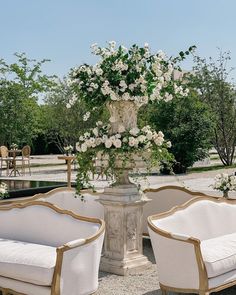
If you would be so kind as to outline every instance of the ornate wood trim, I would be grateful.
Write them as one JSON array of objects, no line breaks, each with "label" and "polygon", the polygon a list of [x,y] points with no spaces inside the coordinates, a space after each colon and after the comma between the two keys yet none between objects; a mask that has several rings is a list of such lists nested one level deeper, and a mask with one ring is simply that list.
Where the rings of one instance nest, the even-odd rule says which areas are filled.
[{"label": "ornate wood trim", "polygon": [[202,197],[208,196],[213,197],[215,196],[208,195],[204,193],[195,191],[192,191],[184,187],[173,185],[165,185],[167,186],[163,186],[156,188],[148,188],[144,190],[144,193],[153,192],[157,192],[162,191],[168,189],[178,190],[189,194],[193,196],[204,196]]},{"label": "ornate wood trim", "polygon": [[[42,201],[35,201],[33,200],[24,204],[19,203],[15,203],[9,206],[0,206],[0,211],[7,211],[16,208],[22,209],[27,207],[34,206],[42,206],[47,207],[51,209],[60,214],[68,215],[78,220],[94,223],[100,224],[100,227],[96,234],[91,236],[86,239],[83,244],[74,246],[75,247],[70,247],[66,244],[56,248],[57,253],[56,264],[54,271],[52,284],[51,289],[51,295],[60,295],[60,284],[61,272],[63,257],[64,252],[74,248],[80,247],[92,242],[98,238],[104,233],[105,229],[105,222],[100,219],[82,216],[78,215],[71,211],[62,209],[48,202]],[[22,294],[17,292],[12,295],[25,295],[27,294]],[[2,288],[0,287],[0,290],[9,290]],[[16,292],[11,290],[8,292]]]},{"label": "ornate wood trim", "polygon": [[236,280],[233,281],[214,288],[209,289],[208,278],[206,268],[203,259],[200,247],[200,240],[193,237],[189,237],[189,238],[185,240],[178,238],[174,236],[169,232],[163,230],[159,228],[152,223],[153,220],[156,220],[173,215],[177,212],[185,209],[193,204],[197,202],[206,200],[211,201],[217,203],[225,203],[233,205],[236,205],[236,199],[232,199],[230,200],[220,197],[219,198],[211,196],[202,197],[194,198],[179,206],[176,206],[170,210],[166,212],[154,215],[148,217],[148,225],[153,231],[162,236],[172,239],[180,241],[186,243],[190,243],[194,245],[196,261],[198,266],[199,274],[199,290],[191,289],[174,288],[174,287],[163,285],[160,283],[161,289],[174,292],[191,293],[203,294],[207,293],[216,292],[230,287],[236,284]]}]

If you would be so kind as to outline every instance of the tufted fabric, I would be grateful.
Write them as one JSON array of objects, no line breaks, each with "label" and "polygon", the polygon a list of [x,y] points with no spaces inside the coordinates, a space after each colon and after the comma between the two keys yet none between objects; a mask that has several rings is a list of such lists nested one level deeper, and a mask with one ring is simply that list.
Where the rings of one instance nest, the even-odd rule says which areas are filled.
[{"label": "tufted fabric", "polygon": [[225,273],[236,269],[236,233],[228,235],[206,240],[201,242],[201,249],[203,257],[204,263],[205,263],[209,279],[210,278],[215,277]]},{"label": "tufted fabric", "polygon": [[56,248],[48,246],[17,241],[11,240],[0,239],[0,276],[11,278],[22,281],[38,285],[45,286],[51,286],[56,260]]}]

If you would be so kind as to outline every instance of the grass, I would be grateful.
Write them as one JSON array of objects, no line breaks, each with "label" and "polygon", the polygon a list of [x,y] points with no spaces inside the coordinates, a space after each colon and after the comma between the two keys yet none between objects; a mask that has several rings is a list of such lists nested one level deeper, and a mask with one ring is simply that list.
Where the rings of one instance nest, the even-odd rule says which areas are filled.
[{"label": "grass", "polygon": [[230,166],[224,166],[223,164],[219,164],[219,165],[208,166],[204,167],[196,167],[188,168],[187,172],[190,173],[196,172],[199,173],[209,171],[224,169],[229,169],[236,168],[236,164],[234,164]]}]

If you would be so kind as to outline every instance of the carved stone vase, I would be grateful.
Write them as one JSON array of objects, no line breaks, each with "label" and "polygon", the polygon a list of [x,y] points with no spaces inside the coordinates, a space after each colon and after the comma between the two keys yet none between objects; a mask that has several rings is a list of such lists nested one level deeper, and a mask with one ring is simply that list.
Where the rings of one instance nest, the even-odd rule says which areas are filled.
[{"label": "carved stone vase", "polygon": [[[148,200],[140,193],[136,185],[129,181],[129,172],[134,166],[134,162],[124,162],[118,156],[115,162],[115,167],[117,171],[115,184],[104,189],[104,193],[100,197],[99,202],[104,206],[105,212],[104,216],[106,224],[106,231],[103,256],[101,260],[101,270],[121,275],[127,275],[141,272],[151,265],[147,258],[143,255],[142,240],[142,223],[143,207]],[[110,133],[111,135],[119,132],[120,128],[127,130],[137,127],[137,118],[138,108],[133,101],[114,101],[107,104],[110,115],[111,128]]]}]

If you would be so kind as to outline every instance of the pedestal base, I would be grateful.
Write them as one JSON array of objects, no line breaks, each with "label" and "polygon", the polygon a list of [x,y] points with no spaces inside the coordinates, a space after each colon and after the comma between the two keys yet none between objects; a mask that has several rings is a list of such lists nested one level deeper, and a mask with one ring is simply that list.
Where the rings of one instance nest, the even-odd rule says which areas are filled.
[{"label": "pedestal base", "polygon": [[147,269],[147,268],[151,267],[152,263],[148,260],[146,256],[142,255],[139,256],[132,259],[117,260],[111,259],[104,257],[101,258],[100,269],[102,271],[111,273],[124,276],[137,274],[141,273]]},{"label": "pedestal base", "polygon": [[131,184],[124,185],[120,185],[110,188],[106,188],[103,194],[98,201],[104,206],[104,214],[106,226],[106,232],[105,236],[103,258],[102,256],[100,269],[104,271],[120,275],[126,275],[139,273],[150,267],[151,264],[143,254],[142,241],[142,223],[143,207],[148,200],[140,193],[135,185]]}]

